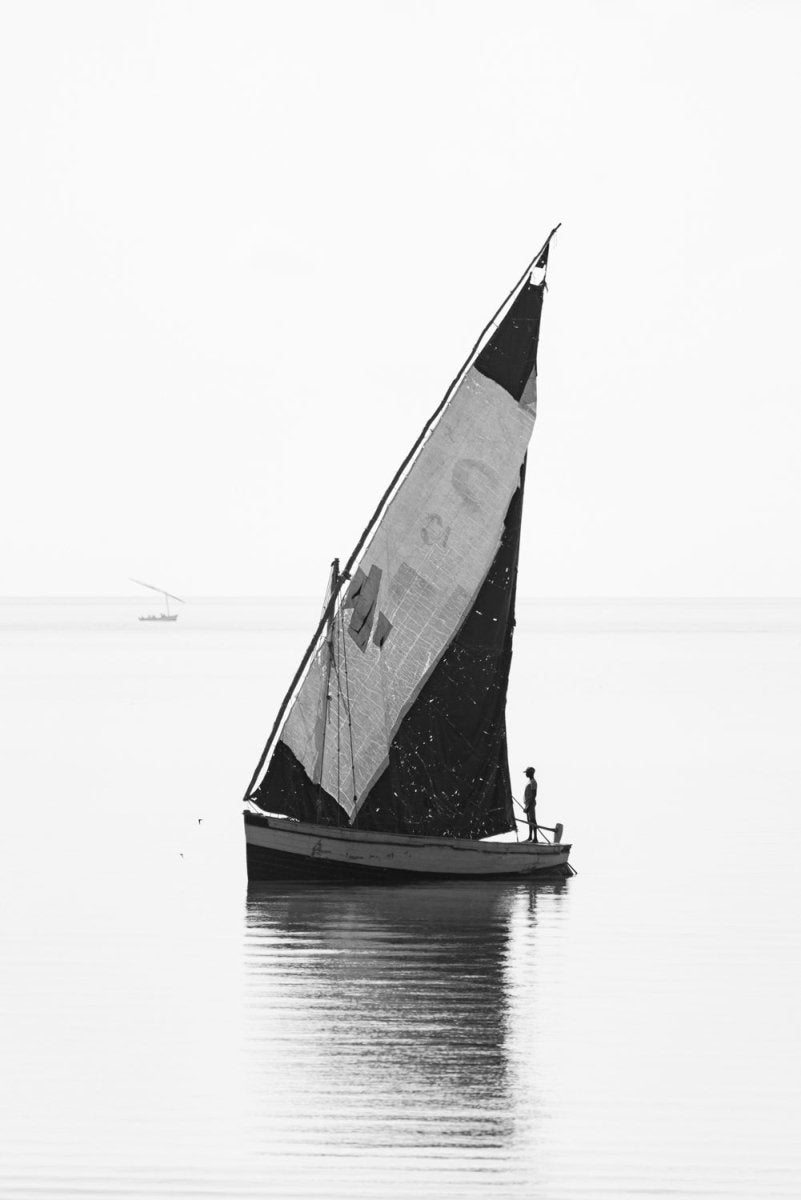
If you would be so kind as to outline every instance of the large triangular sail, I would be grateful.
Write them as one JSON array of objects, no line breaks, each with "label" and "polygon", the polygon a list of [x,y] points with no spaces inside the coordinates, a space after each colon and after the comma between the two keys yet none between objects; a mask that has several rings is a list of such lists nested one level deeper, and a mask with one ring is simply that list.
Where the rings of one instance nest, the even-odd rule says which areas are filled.
[{"label": "large triangular sail", "polygon": [[298,688],[265,771],[255,777],[249,795],[263,809],[311,820],[348,821],[366,828],[479,837],[513,827],[505,732],[505,699],[510,659],[525,459],[536,411],[536,358],[548,244],[536,261],[537,280],[528,271],[500,323],[463,375],[369,535]]}]

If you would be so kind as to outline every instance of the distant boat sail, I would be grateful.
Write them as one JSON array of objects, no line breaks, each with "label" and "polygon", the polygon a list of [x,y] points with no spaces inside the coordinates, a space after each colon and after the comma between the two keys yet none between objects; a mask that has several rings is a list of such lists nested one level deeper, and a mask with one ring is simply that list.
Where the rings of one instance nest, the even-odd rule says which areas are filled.
[{"label": "distant boat sail", "polygon": [[536,359],[549,247],[554,230],[482,333],[468,359],[400,467],[342,572],[334,561],[322,619],[285,698],[247,790],[245,818],[248,872],[251,879],[291,874],[357,877],[534,875],[546,871],[568,873],[569,846],[559,843],[490,842],[482,839],[516,829],[507,754],[505,707],[510,665],[526,455],[536,413]]},{"label": "distant boat sail", "polygon": [[171,613],[169,604],[170,598],[181,603],[185,603],[185,601],[161,588],[130,577],[132,582],[156,592],[163,596],[166,608],[166,611],[159,614],[153,614],[139,615],[138,621],[159,622],[173,622],[177,621],[178,613]]}]

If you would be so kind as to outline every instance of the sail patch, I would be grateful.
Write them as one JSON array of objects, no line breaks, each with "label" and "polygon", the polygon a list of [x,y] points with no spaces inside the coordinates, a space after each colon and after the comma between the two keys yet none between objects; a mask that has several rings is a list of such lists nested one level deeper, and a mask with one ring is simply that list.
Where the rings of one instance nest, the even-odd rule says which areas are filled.
[{"label": "sail patch", "polygon": [[376,607],[382,574],[380,567],[372,566],[367,577],[360,568],[356,574],[349,589],[344,607],[352,607],[353,611],[349,627],[350,635],[362,651],[366,649],[369,639]]},{"label": "sail patch", "polygon": [[386,641],[393,626],[383,611],[380,611],[376,622],[375,629],[373,636],[373,642],[380,650]]}]

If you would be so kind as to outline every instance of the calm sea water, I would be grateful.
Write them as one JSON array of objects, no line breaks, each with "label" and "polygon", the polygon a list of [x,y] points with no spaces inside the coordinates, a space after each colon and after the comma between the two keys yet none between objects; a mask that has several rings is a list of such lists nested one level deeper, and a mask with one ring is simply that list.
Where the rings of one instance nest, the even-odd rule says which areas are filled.
[{"label": "calm sea water", "polygon": [[318,609],[305,601],[198,602],[185,607],[174,627],[139,624],[136,602],[0,601],[2,824],[0,847],[0,1192],[3,1197],[193,1196],[526,1197],[797,1197],[801,1192],[801,1041],[799,1034],[801,604],[790,602],[521,604],[509,707],[511,765],[522,794],[524,766],[538,767],[540,819],[563,822],[579,875],[563,884],[466,883],[389,888],[246,885],[239,799]]}]

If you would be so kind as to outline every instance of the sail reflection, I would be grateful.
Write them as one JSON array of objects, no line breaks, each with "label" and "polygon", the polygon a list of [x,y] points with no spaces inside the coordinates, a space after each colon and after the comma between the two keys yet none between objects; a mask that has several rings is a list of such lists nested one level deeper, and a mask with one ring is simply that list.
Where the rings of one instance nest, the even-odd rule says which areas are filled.
[{"label": "sail reflection", "polygon": [[530,956],[537,933],[537,905],[556,906],[566,883],[483,882],[349,888],[256,883],[249,887],[246,914],[249,1055],[260,1113],[281,1124],[288,1111],[306,1110],[306,1131],[314,1132],[319,1153],[338,1147],[464,1147],[488,1151],[508,1144],[515,1130],[514,1065],[511,1059],[512,987],[516,956]]}]

